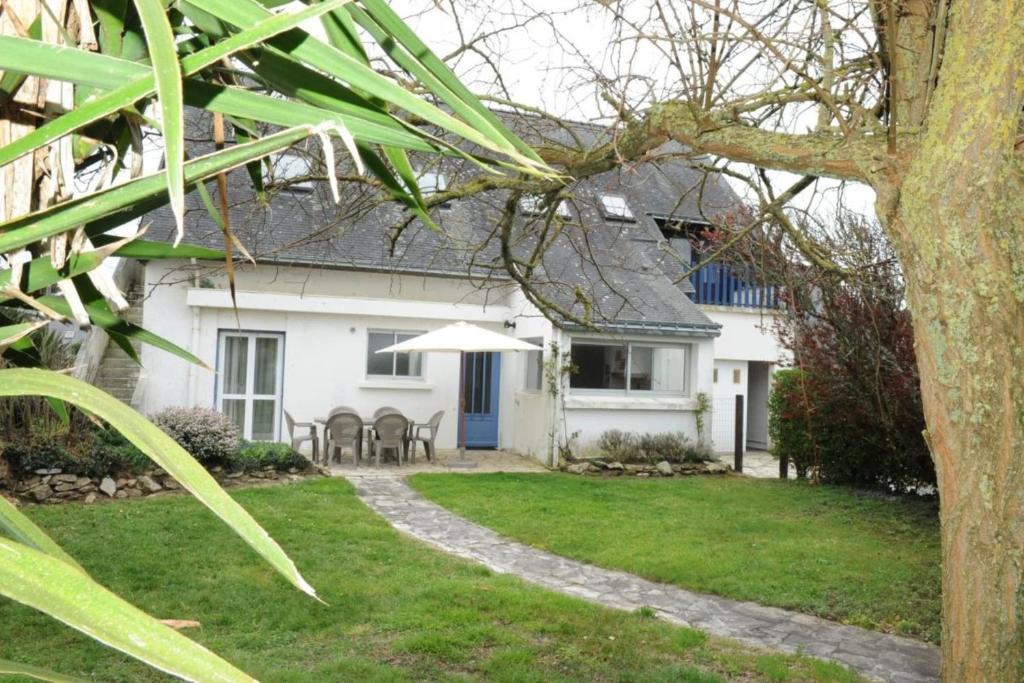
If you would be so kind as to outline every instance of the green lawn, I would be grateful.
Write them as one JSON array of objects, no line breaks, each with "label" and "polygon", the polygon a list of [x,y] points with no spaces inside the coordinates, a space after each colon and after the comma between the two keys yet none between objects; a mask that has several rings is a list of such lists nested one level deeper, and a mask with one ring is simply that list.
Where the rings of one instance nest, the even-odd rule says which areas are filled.
[{"label": "green lawn", "polygon": [[472,475],[426,474],[413,477],[412,485],[427,497],[456,512],[507,535],[559,554],[698,591],[797,610],[878,630],[910,635],[937,643],[940,633],[940,552],[936,504],[921,500],[883,500],[843,488],[734,477],[694,477],[666,479],[592,478],[560,474],[491,474]]},{"label": "green lawn", "polygon": [[[189,634],[264,681],[399,681],[406,680],[591,681],[860,681],[840,668],[814,660],[764,653],[665,624],[647,616],[607,610],[537,588],[442,554],[399,535],[360,503],[347,483],[339,480],[319,480],[296,485],[243,490],[233,493],[284,546],[328,604],[320,605],[291,588],[206,510],[187,497],[127,501],[91,506],[72,505],[28,508],[29,515],[49,531],[102,582],[159,618],[196,619],[203,625]],[[159,680],[163,677],[29,609],[0,598],[0,657],[105,681]]]}]

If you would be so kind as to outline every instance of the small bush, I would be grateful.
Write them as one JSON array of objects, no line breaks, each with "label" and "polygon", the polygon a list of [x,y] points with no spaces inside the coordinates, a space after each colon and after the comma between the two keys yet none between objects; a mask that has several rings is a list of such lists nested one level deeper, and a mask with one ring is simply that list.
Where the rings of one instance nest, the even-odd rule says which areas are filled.
[{"label": "small bush", "polygon": [[598,446],[603,456],[611,460],[627,463],[653,463],[665,460],[672,463],[695,462],[704,462],[714,459],[709,450],[704,446],[693,442],[682,432],[647,433],[641,435],[631,432],[624,432],[620,430],[607,430],[599,437]]},{"label": "small bush", "polygon": [[710,452],[704,447],[691,441],[686,435],[680,432],[666,432],[655,434],[646,434],[641,437],[641,447],[647,460],[651,462],[657,462],[663,460],[673,463],[696,462],[704,462],[712,459]]},{"label": "small bush", "polygon": [[85,470],[81,473],[93,477],[100,477],[110,474],[123,473],[138,473],[155,467],[154,463],[140,450],[115,429],[108,427],[104,429],[95,429],[92,435],[92,447],[84,460]]},{"label": "small bush", "polygon": [[67,450],[63,444],[55,440],[44,439],[7,445],[0,452],[0,456],[5,460],[16,475],[23,477],[31,475],[36,469],[60,469],[67,472],[71,472],[77,469],[77,462]]},{"label": "small bush", "polygon": [[312,465],[306,458],[297,452],[288,444],[273,442],[246,442],[230,459],[228,465],[230,470],[247,472],[272,467],[278,471],[286,471],[293,468],[302,471],[309,469]]},{"label": "small bush", "polygon": [[164,410],[153,417],[153,423],[161,428],[204,466],[220,465],[227,464],[238,451],[241,444],[240,434],[236,425],[225,416],[215,410],[206,408],[187,408],[173,407]]},{"label": "small bush", "polygon": [[599,438],[598,446],[604,456],[611,460],[621,462],[637,462],[642,457],[638,438],[636,434],[615,429],[603,432]]},{"label": "small bush", "polygon": [[813,408],[806,384],[807,379],[804,372],[796,368],[779,370],[775,373],[773,386],[768,399],[769,421],[769,434],[772,442],[771,451],[775,457],[788,459],[795,466],[798,476],[803,478],[811,467],[816,464],[818,448],[814,438],[815,431],[812,424]]}]

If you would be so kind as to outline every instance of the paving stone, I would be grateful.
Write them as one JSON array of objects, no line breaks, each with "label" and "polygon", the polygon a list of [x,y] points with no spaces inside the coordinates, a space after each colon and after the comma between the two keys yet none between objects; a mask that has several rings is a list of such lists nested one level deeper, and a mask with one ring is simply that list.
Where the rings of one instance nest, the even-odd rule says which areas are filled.
[{"label": "paving stone", "polygon": [[475,561],[498,573],[513,574],[537,585],[613,608],[634,611],[642,607],[653,607],[661,619],[746,643],[787,653],[800,652],[845,665],[868,678],[886,683],[927,683],[939,680],[939,653],[937,647],[911,639],[878,633],[772,607],[696,593],[673,586],[652,582],[624,572],[604,569],[542,551],[505,538],[491,530],[464,519],[427,500],[410,488],[402,477],[345,473],[345,477],[354,485],[361,500],[400,531],[460,557]]}]

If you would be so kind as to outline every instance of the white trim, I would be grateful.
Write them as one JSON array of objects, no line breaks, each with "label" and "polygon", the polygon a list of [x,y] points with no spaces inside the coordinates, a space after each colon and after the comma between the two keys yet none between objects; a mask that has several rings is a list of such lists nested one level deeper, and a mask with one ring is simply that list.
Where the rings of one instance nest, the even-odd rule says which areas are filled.
[{"label": "white trim", "polygon": [[565,398],[565,409],[586,410],[635,410],[658,411],[696,411],[698,402],[693,398],[660,396],[638,396],[634,393],[629,396],[585,395],[571,394]]},{"label": "white trim", "polygon": [[[361,316],[485,322],[501,323],[511,316],[507,306],[484,306],[469,304],[430,302],[425,301],[322,296],[304,296],[293,294],[247,291],[237,291],[237,307],[241,310],[276,311]],[[232,304],[229,291],[225,289],[203,288],[190,288],[187,293],[187,305],[208,308],[232,309]]]},{"label": "white trim", "polygon": [[402,377],[396,378],[395,381],[388,381],[385,376],[370,376],[372,378],[358,384],[359,389],[378,390],[431,391],[436,387],[433,383],[407,381]]}]

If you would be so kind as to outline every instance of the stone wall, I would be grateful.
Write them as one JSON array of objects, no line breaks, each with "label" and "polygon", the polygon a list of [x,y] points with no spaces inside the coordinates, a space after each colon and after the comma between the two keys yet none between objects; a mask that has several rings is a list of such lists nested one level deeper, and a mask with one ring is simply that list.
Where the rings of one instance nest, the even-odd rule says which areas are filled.
[{"label": "stone wall", "polygon": [[[64,473],[59,469],[38,469],[30,476],[8,484],[8,489],[17,498],[30,502],[52,504],[75,501],[91,504],[99,499],[114,498],[118,499],[148,497],[163,495],[182,489],[181,485],[162,469],[157,468],[140,474],[91,478],[69,473]],[[226,472],[220,468],[212,468],[211,473],[223,487],[247,484],[262,484],[297,481],[310,476],[326,476],[326,472],[318,468],[301,472],[294,468],[282,473],[270,467],[249,472]]]},{"label": "stone wall", "polygon": [[559,469],[569,473],[576,474],[612,476],[630,475],[640,477],[665,477],[693,475],[722,474],[730,472],[731,468],[727,465],[718,461],[677,463],[673,464],[666,461],[661,461],[654,464],[642,463],[624,463],[599,459],[587,459],[576,462],[563,462]]}]

